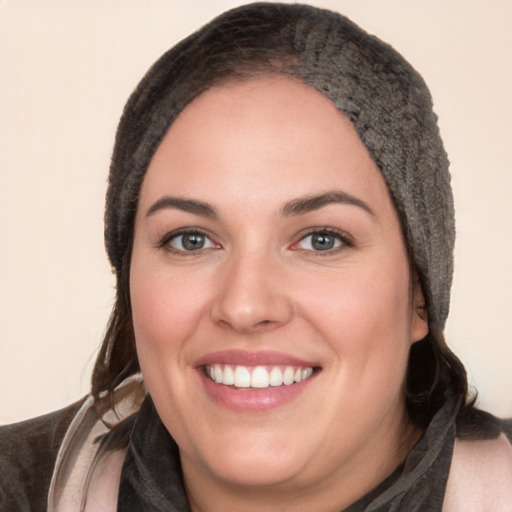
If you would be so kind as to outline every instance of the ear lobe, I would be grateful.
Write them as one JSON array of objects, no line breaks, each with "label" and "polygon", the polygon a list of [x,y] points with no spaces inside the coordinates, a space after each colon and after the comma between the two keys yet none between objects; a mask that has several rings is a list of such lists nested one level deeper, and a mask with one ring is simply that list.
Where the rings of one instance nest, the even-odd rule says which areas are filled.
[{"label": "ear lobe", "polygon": [[429,333],[428,322],[428,314],[424,297],[418,278],[415,279],[413,294],[411,326],[411,342],[413,343],[422,339]]}]

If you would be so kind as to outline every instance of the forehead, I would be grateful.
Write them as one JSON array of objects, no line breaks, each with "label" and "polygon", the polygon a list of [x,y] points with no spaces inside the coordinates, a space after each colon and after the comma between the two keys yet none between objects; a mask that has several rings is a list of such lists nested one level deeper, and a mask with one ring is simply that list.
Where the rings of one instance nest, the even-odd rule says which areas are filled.
[{"label": "forehead", "polygon": [[251,189],[251,198],[261,200],[271,197],[277,201],[287,201],[292,194],[301,195],[342,187],[346,192],[365,196],[381,202],[389,199],[384,179],[352,125],[326,96],[296,79],[279,76],[272,76],[240,82],[232,82],[214,87],[202,94],[186,107],[173,123],[150,163],[143,185],[141,201],[155,197],[165,189],[175,195],[195,195],[210,202],[226,199],[229,191],[233,197],[242,197],[241,191]]}]

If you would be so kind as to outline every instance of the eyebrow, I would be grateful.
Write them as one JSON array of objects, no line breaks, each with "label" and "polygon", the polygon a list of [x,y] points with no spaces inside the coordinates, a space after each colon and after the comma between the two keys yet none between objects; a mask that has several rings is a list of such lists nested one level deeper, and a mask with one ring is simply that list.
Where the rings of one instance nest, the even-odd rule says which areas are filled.
[{"label": "eyebrow", "polygon": [[214,219],[219,218],[213,207],[207,203],[201,201],[172,196],[164,196],[155,202],[148,210],[146,214],[146,218],[161,210],[170,208],[184,211],[190,213]]},{"label": "eyebrow", "polygon": [[344,204],[356,206],[364,210],[371,215],[374,216],[375,214],[368,204],[352,195],[343,191],[337,190],[333,190],[321,194],[302,197],[293,200],[285,204],[282,210],[282,214],[285,216],[291,216],[303,214],[320,209],[331,204]]},{"label": "eyebrow", "polygon": [[[356,206],[364,210],[371,215],[375,215],[372,209],[363,201],[343,191],[335,190],[316,195],[310,195],[294,199],[283,206],[282,211],[282,216],[291,216],[300,215],[320,209],[331,204],[346,204]],[[190,213],[213,219],[220,218],[214,208],[209,204],[202,201],[173,196],[164,196],[155,202],[147,211],[146,217],[152,216],[157,212],[167,208],[181,210]]]}]

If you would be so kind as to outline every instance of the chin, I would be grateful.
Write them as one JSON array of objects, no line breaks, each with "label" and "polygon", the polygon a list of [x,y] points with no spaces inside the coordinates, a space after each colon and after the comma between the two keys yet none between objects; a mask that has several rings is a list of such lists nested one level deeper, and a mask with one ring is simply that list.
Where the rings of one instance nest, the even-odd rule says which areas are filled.
[{"label": "chin", "polygon": [[297,475],[303,473],[307,462],[306,454],[296,448],[301,445],[284,441],[282,436],[274,436],[272,440],[257,433],[244,432],[237,435],[238,439],[242,436],[246,437],[245,442],[237,442],[236,437],[217,442],[207,441],[203,449],[195,453],[196,460],[212,474],[218,479],[236,486],[276,486],[295,479]]},{"label": "chin", "polygon": [[274,486],[278,486],[294,479],[297,474],[301,472],[302,464],[297,460],[293,460],[290,453],[283,457],[278,457],[265,453],[251,454],[240,457],[239,452],[230,457],[217,459],[214,464],[210,469],[218,478],[231,483],[233,485],[249,487]]}]

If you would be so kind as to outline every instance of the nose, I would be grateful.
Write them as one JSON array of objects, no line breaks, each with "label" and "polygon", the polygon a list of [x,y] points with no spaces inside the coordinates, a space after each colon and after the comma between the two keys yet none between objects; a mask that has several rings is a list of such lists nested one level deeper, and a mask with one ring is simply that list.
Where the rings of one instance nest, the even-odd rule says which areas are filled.
[{"label": "nose", "polygon": [[254,255],[245,255],[232,258],[232,262],[227,262],[219,284],[219,292],[214,300],[211,310],[211,319],[218,324],[244,334],[249,334],[268,330],[282,326],[291,320],[293,313],[292,302],[283,281],[283,270],[277,262],[265,257]]}]

